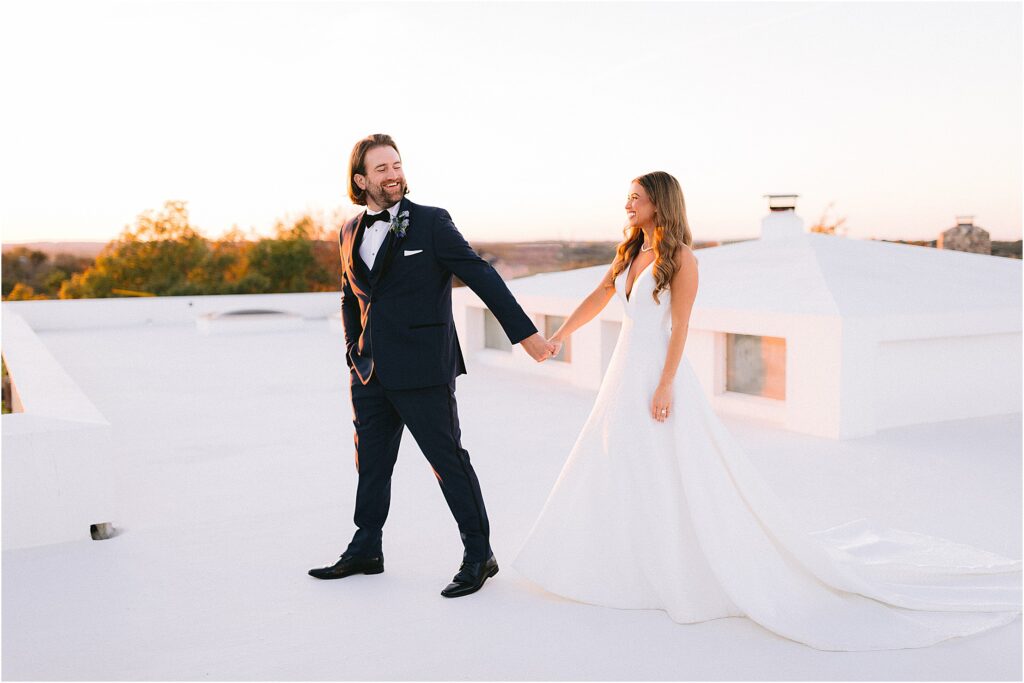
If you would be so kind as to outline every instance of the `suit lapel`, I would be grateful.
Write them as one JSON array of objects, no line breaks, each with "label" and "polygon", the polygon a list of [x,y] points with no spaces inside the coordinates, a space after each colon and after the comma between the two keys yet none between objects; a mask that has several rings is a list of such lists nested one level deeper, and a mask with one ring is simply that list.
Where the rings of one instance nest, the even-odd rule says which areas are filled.
[{"label": "suit lapel", "polygon": [[359,254],[359,248],[361,244],[365,230],[363,218],[366,212],[359,215],[353,228],[351,238],[348,242],[348,251],[347,258],[350,268],[357,277],[364,282],[369,282],[369,272],[365,264]]}]

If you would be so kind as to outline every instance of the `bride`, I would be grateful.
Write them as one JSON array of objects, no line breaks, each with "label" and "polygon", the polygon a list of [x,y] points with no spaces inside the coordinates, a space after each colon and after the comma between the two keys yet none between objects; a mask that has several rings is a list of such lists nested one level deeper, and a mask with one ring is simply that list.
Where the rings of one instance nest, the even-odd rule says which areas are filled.
[{"label": "bride", "polygon": [[581,602],[618,608],[663,609],[675,622],[690,623],[726,617],[746,617],[782,636],[822,650],[854,651],[924,647],[952,637],[972,635],[1013,621],[1021,612],[1021,562],[947,540],[896,529],[871,527],[863,518],[823,530],[809,529],[764,482],[745,453],[714,414],[683,351],[699,278],[680,183],[666,172],[653,172],[633,180],[625,206],[628,219],[626,235],[599,286],[583,300],[550,341],[559,345],[617,295],[625,306],[621,333],[592,410],[534,526],[513,564],[523,575],[549,591]]}]

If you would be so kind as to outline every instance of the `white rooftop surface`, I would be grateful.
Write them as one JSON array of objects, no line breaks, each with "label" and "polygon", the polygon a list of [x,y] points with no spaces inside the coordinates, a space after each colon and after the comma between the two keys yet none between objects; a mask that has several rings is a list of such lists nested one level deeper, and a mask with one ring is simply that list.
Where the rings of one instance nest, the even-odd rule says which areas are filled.
[{"label": "white rooftop surface", "polygon": [[[431,471],[408,434],[403,438],[384,543],[386,573],[321,582],[306,575],[307,568],[333,563],[349,539],[355,486],[351,418],[341,337],[322,320],[307,320],[293,331],[203,336],[191,325],[39,332],[42,341],[116,429],[121,515],[112,521],[122,532],[108,541],[82,541],[3,552],[2,659],[4,679],[250,679],[303,680],[674,679],[1005,680],[1021,678],[1021,620],[978,636],[948,640],[929,648],[857,653],[824,652],[784,639],[741,617],[678,625],[660,611],[627,611],[583,605],[548,594],[517,575],[510,562],[536,517],[591,407],[594,393],[557,383],[473,364],[457,385],[464,442],[480,477],[501,572],[476,595],[450,601],[438,595],[462,559],[458,533]],[[1021,557],[1021,418],[1020,414],[882,431],[873,437],[840,441],[786,432],[747,420],[725,420],[771,485],[823,528],[864,515],[886,525],[945,537],[1015,558]]]}]

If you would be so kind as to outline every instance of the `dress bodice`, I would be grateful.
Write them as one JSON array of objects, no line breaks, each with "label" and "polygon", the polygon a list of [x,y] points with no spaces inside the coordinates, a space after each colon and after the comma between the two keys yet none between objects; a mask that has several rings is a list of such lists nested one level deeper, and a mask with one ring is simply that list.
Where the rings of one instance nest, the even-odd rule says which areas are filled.
[{"label": "dress bodice", "polygon": [[615,290],[623,305],[624,311],[624,329],[628,323],[646,328],[650,327],[652,332],[657,328],[667,334],[670,330],[671,316],[671,292],[667,289],[659,293],[659,302],[655,302],[653,295],[655,280],[653,272],[654,260],[637,273],[632,289],[627,299],[626,288],[629,269],[629,265],[615,278]]}]

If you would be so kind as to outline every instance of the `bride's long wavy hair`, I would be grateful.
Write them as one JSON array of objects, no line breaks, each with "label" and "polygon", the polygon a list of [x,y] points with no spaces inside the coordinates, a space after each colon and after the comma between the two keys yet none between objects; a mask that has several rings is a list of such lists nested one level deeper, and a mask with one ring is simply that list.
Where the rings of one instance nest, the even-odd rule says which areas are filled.
[{"label": "bride's long wavy hair", "polygon": [[[643,187],[655,208],[655,223],[653,247],[655,255],[654,271],[655,283],[653,299],[660,304],[659,293],[668,288],[679,267],[675,260],[676,253],[681,243],[691,247],[692,236],[686,215],[684,196],[680,185],[676,178],[664,171],[655,171],[633,179]],[[627,226],[624,230],[624,240],[618,245],[612,265],[612,281],[634,260],[644,242],[644,233],[640,227]]]}]

